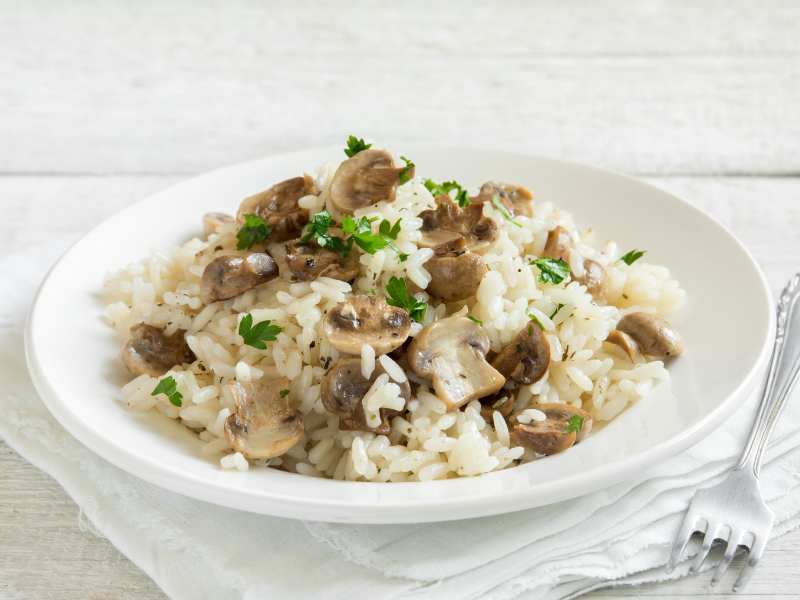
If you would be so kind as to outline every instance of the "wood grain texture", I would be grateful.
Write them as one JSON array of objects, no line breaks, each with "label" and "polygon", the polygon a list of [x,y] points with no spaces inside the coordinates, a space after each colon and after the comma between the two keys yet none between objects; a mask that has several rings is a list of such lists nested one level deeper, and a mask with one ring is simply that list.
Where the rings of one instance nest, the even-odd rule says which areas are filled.
[{"label": "wood grain texture", "polygon": [[0,129],[8,143],[0,144],[0,169],[4,172],[195,172],[268,153],[339,142],[351,131],[402,146],[403,141],[433,140],[517,149],[640,173],[800,173],[800,5],[795,2],[515,2],[496,4],[460,1],[457,12],[444,3],[355,1],[347,4],[227,2],[223,3],[31,2],[0,1]]},{"label": "wood grain texture", "polygon": [[[97,600],[111,598],[126,600],[160,600],[164,598],[158,587],[105,540],[94,535],[86,522],[79,519],[79,510],[58,485],[0,442],[0,600]],[[158,176],[132,176],[0,177],[0,196],[6,219],[0,219],[0,255],[24,245],[41,241],[52,235],[80,233],[127,205],[182,178],[174,175]],[[800,178],[771,178],[659,177],[649,181],[689,200],[712,214],[741,238],[762,264],[775,291],[800,264]],[[733,595],[729,593],[736,566],[712,596],[729,600],[796,599],[800,588],[800,571],[795,567],[800,553],[800,531],[772,542],[746,594]],[[671,583],[597,591],[585,598],[665,598],[686,599],[711,594],[707,575]],[[768,200],[777,209],[766,211],[759,209],[759,203]]]}]

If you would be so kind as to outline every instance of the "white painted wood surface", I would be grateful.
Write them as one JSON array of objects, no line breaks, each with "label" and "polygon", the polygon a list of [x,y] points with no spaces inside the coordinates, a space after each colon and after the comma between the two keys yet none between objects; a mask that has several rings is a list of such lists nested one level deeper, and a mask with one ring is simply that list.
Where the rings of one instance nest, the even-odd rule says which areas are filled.
[{"label": "white painted wood surface", "polygon": [[[704,207],[732,229],[760,259],[775,290],[800,264],[800,2],[615,2],[409,3],[209,3],[37,2],[0,2],[0,254],[56,234],[82,232],[126,205],[191,173],[269,153],[336,142],[352,132],[384,140],[434,141],[503,147],[574,159],[642,175]],[[164,598],[154,584],[104,540],[93,535],[79,519],[77,508],[54,482],[0,443],[0,598],[79,600],[109,598],[152,600]],[[772,543],[743,600],[800,596],[800,532]],[[669,584],[596,592],[595,598],[640,597],[687,598],[708,595],[707,576]],[[713,596],[728,598],[729,580]]]}]

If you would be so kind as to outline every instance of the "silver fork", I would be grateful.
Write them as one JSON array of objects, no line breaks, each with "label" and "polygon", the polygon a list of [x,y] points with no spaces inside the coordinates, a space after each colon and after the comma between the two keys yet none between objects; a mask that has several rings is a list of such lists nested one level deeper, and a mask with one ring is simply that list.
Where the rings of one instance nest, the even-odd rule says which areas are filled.
[{"label": "silver fork", "polygon": [[697,572],[705,561],[714,542],[719,539],[725,546],[724,554],[713,574],[711,585],[716,585],[727,570],[738,549],[742,547],[749,556],[733,588],[739,592],[751,577],[753,569],[763,554],[774,520],[774,514],[767,506],[760,491],[758,477],[764,450],[771,432],[797,380],[800,368],[800,309],[797,305],[800,294],[800,272],[789,281],[778,302],[776,335],[768,372],[756,418],[744,450],[737,464],[725,480],[716,486],[698,491],[693,498],[677,535],[667,567],[667,572],[671,572],[678,563],[694,533],[704,533],[702,545],[689,571]]}]

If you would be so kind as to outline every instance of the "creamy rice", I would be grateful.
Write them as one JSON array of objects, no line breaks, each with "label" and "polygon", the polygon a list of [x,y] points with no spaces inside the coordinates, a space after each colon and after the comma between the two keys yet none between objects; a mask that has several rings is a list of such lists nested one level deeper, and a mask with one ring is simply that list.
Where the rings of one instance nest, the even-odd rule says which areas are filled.
[{"label": "creamy rice", "polygon": [[[398,187],[396,201],[374,204],[354,214],[402,222],[395,246],[409,257],[402,263],[396,251],[387,248],[359,256],[359,272],[352,284],[325,277],[309,282],[292,283],[286,273],[284,243],[266,246],[279,265],[281,277],[235,298],[205,306],[200,297],[201,276],[206,265],[222,252],[235,253],[237,224],[223,224],[207,237],[196,237],[170,252],[135,263],[107,278],[105,317],[124,338],[132,325],[143,322],[173,333],[181,329],[197,359],[187,368],[170,369],[184,400],[179,408],[162,395],[150,395],[161,378],[140,375],[121,388],[121,401],[133,411],[156,410],[194,430],[204,445],[204,453],[226,469],[245,470],[257,463],[311,476],[378,482],[429,480],[481,474],[515,465],[524,455],[523,448],[511,446],[507,421],[495,410],[487,421],[477,400],[453,412],[433,392],[429,383],[405,372],[392,358],[364,345],[359,358],[363,375],[369,378],[378,367],[381,373],[363,400],[368,425],[380,423],[380,409],[406,409],[391,420],[390,434],[340,430],[338,417],[327,412],[319,395],[326,368],[340,356],[321,332],[322,317],[350,292],[371,293],[384,288],[392,276],[403,277],[425,290],[431,278],[424,265],[434,251],[417,247],[422,221],[417,214],[434,206],[434,199],[418,177]],[[568,214],[549,202],[535,200],[533,217],[516,215],[512,224],[488,203],[483,212],[498,225],[499,237],[482,257],[488,267],[474,298],[448,306],[419,291],[416,297],[430,304],[423,324],[413,323],[410,336],[417,336],[423,326],[460,310],[480,321],[494,352],[499,352],[534,316],[545,332],[551,351],[551,368],[541,380],[518,389],[514,413],[519,423],[540,421],[545,414],[530,406],[536,402],[566,404],[586,409],[597,425],[612,419],[670,375],[660,360],[633,364],[622,351],[604,341],[624,314],[636,310],[667,316],[685,304],[685,293],[666,268],[640,260],[629,266],[621,261],[616,243],[597,244],[595,236],[584,235]],[[287,377],[290,402],[303,417],[305,432],[302,439],[279,458],[251,462],[230,447],[224,433],[225,421],[235,408],[227,382],[247,382]],[[606,305],[596,303],[585,287],[574,281],[561,285],[542,285],[527,260],[542,253],[549,231],[559,224],[569,231],[578,248],[569,264],[577,277],[584,266],[577,257],[588,257],[606,267]],[[238,333],[239,322],[249,312],[256,323],[268,319],[283,329],[263,351],[244,344]],[[323,195],[302,197],[299,204],[313,213],[322,209],[324,194],[338,163],[320,167],[315,180]],[[406,406],[399,389],[410,377],[415,392]]]}]

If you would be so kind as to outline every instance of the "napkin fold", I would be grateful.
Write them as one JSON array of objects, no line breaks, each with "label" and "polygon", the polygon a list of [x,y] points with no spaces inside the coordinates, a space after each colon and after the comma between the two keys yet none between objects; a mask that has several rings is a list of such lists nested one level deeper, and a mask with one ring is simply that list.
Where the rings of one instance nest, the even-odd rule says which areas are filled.
[{"label": "napkin fold", "polygon": [[[508,599],[513,598],[564,599],[610,585],[629,585],[681,577],[688,571],[688,560],[669,576],[662,570],[682,515],[695,490],[719,481],[738,458],[754,414],[756,398],[751,399],[709,437],[691,449],[651,469],[643,478],[558,504],[501,516],[434,524],[370,526],[312,523],[248,514],[190,499],[152,486],[112,466],[77,442],[53,419],[33,389],[24,364],[23,341],[24,320],[42,273],[74,238],[61,238],[0,260],[0,277],[5,285],[0,300],[0,370],[4,385],[0,397],[0,436],[26,459],[55,478],[76,502],[94,530],[104,536],[150,576],[171,597],[177,600],[211,597],[221,600],[320,597],[342,600],[369,594],[382,598],[437,599],[468,598]],[[761,475],[763,491],[776,516],[775,536],[796,528],[800,519],[800,392],[794,393],[773,437]]]}]

